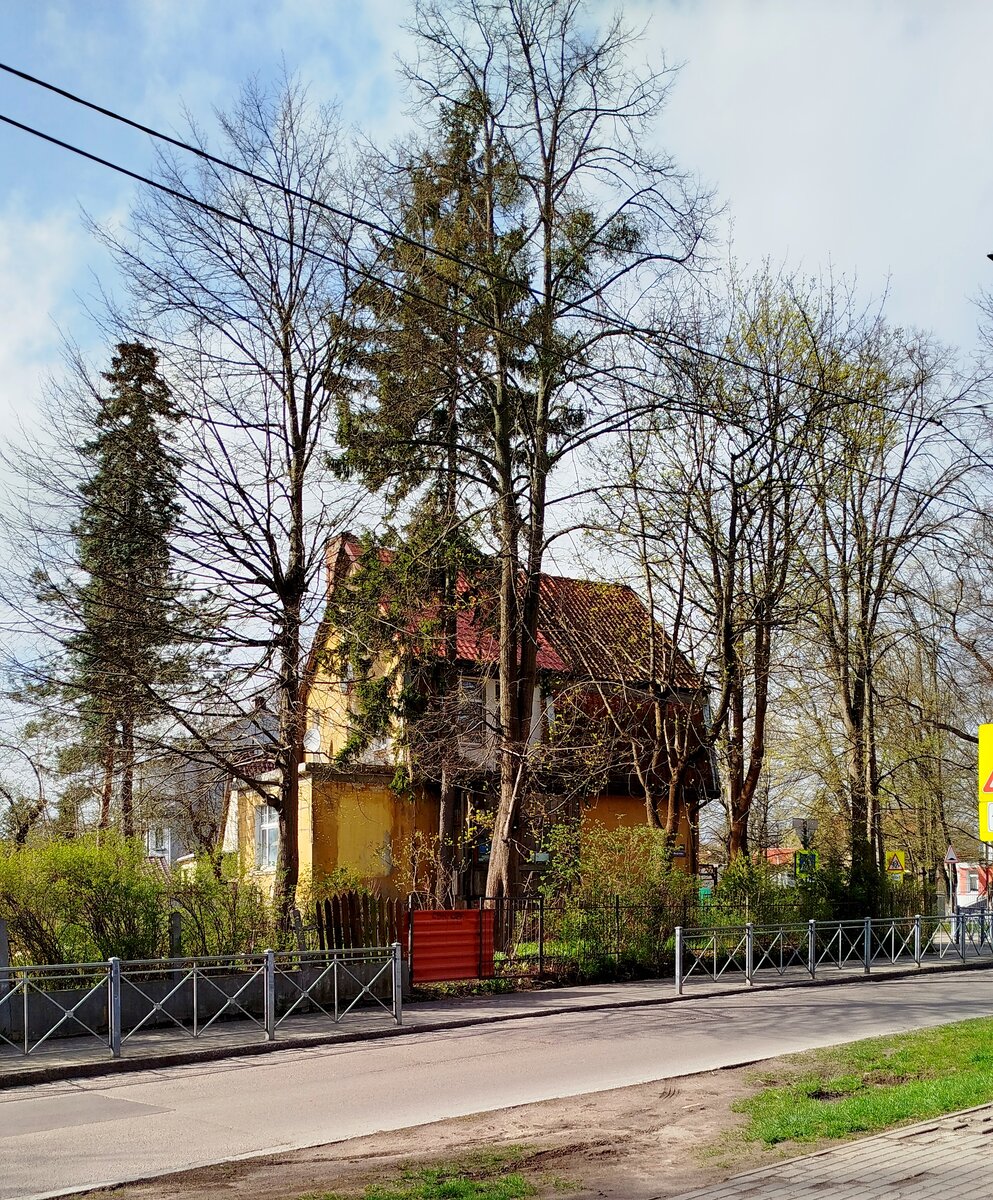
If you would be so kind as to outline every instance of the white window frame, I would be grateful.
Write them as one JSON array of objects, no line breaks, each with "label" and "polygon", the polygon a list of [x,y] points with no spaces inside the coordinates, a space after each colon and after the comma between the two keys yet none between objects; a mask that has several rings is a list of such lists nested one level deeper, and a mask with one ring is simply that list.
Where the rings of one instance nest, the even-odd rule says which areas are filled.
[{"label": "white window frame", "polygon": [[458,704],[456,719],[459,739],[464,745],[474,747],[482,746],[485,742],[487,719],[485,681],[477,676],[462,676],[459,681]]},{"label": "white window frame", "polygon": [[277,864],[279,845],[279,822],[278,813],[269,805],[261,804],[256,807],[256,829],[255,862],[257,870],[274,873]]},{"label": "white window frame", "polygon": [[155,857],[169,858],[171,850],[171,833],[167,826],[159,823],[150,827],[148,837],[148,852],[150,856]]}]

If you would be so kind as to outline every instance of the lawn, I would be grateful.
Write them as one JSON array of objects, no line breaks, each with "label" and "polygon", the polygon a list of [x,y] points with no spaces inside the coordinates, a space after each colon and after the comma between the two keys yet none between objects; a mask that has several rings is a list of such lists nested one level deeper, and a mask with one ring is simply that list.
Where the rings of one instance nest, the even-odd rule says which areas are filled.
[{"label": "lawn", "polygon": [[745,1139],[772,1145],[785,1141],[808,1142],[823,1138],[836,1139],[887,1129],[900,1124],[926,1119],[993,1101],[993,1019],[979,1019],[916,1032],[864,1040],[786,1058],[779,1070],[754,1077],[764,1086],[756,1095],[737,1102],[733,1107],[750,1119],[741,1132]]}]

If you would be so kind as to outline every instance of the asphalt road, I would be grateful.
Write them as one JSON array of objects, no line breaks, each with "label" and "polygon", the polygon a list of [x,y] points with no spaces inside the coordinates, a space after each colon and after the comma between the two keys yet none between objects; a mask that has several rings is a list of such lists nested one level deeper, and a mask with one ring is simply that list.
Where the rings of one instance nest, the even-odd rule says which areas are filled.
[{"label": "asphalt road", "polygon": [[928,1026],[993,1013],[993,971],[758,993],[670,1005],[571,1014],[331,1047],[324,1047],[15,1090],[0,1097],[0,1200],[56,1195],[236,1158],[290,1150],[512,1105],[642,1083],[877,1034]]}]

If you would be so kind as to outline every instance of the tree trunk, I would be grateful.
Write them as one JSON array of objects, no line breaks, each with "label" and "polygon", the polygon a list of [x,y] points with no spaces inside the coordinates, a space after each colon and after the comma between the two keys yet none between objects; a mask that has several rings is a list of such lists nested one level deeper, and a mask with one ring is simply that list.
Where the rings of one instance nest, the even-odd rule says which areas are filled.
[{"label": "tree trunk", "polygon": [[121,834],[128,839],[135,837],[134,807],[133,798],[135,757],[134,744],[134,715],[128,712],[122,720],[121,743]]},{"label": "tree trunk", "polygon": [[303,680],[300,669],[301,627],[300,615],[302,600],[298,598],[285,605],[280,670],[279,742],[276,759],[279,776],[279,844],[275,898],[284,928],[289,928],[299,877],[298,821],[300,766],[302,759],[302,743],[305,714],[302,710]]},{"label": "tree trunk", "polygon": [[513,895],[517,884],[516,828],[518,801],[518,784],[517,755],[520,748],[516,707],[517,678],[516,631],[516,578],[515,561],[510,553],[505,551],[501,565],[500,603],[500,620],[501,638],[499,672],[500,688],[498,755],[499,759],[499,794],[492,839],[486,886],[487,896],[494,899]]},{"label": "tree trunk", "polygon": [[110,828],[116,753],[116,719],[108,718],[105,727],[105,743],[103,763],[103,776],[99,822],[98,828],[101,832]]},{"label": "tree trunk", "polygon": [[496,899],[514,894],[518,878],[518,856],[516,850],[516,827],[518,812],[518,762],[520,729],[518,719],[518,649],[520,645],[517,596],[519,519],[515,503],[513,461],[503,382],[504,369],[498,344],[493,411],[494,419],[494,438],[500,473],[501,494],[498,511],[498,532],[500,540],[499,633],[499,723],[498,736],[499,790],[485,890],[488,897]]},{"label": "tree trunk", "polygon": [[438,849],[437,872],[435,883],[435,900],[439,907],[448,907],[454,903],[455,895],[456,807],[456,791],[447,767],[442,765],[439,792]]},{"label": "tree trunk", "polygon": [[846,715],[850,742],[848,765],[851,823],[850,830],[850,880],[852,897],[864,906],[873,904],[876,896],[878,876],[873,854],[871,800],[869,793],[868,748],[866,743],[867,723],[866,681],[862,669],[858,671],[853,681],[851,698]]}]

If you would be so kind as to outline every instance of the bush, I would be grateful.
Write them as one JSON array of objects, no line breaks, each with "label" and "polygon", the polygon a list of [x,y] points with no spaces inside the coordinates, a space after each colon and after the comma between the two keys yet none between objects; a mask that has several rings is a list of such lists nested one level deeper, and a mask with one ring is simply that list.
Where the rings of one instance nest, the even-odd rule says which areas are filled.
[{"label": "bush", "polygon": [[288,935],[279,928],[278,914],[271,898],[249,879],[219,879],[209,858],[199,861],[192,872],[170,876],[148,861],[143,844],[106,833],[99,841],[92,836],[66,840],[55,839],[21,848],[0,848],[0,918],[7,923],[13,962],[21,965],[104,961],[113,956],[126,960],[158,958],[168,953],[170,912],[178,911],[182,917],[180,952],[185,956],[256,953],[269,948],[288,948]]},{"label": "bush", "polygon": [[167,880],[150,869],[142,845],[109,835],[100,842],[89,836],[68,841],[54,840],[0,853],[0,919],[6,920],[15,962],[30,963],[101,961],[113,956],[132,959],[156,957],[164,950]]},{"label": "bush", "polygon": [[254,882],[243,879],[218,879],[209,858],[198,860],[193,870],[174,878],[168,896],[172,908],[181,915],[181,953],[185,956],[206,956],[261,952],[267,949],[288,948],[287,934],[280,930],[276,905]]},{"label": "bush", "polygon": [[655,905],[661,901],[674,906],[695,893],[695,880],[682,869],[675,867],[671,848],[662,832],[646,825],[622,826],[610,829],[595,821],[581,831],[575,822],[553,826],[543,847],[549,854],[549,863],[542,880],[542,890],[551,898],[601,904],[620,896],[621,905]]},{"label": "bush", "polygon": [[[549,863],[542,878],[542,891],[552,903],[545,908],[545,956],[558,973],[584,980],[624,977],[659,971],[663,967],[674,928],[680,923],[685,902],[696,895],[696,880],[674,864],[672,850],[662,832],[645,825],[609,829],[596,822],[581,829],[573,822],[554,826],[542,847],[549,853]],[[527,932],[534,937],[533,917]]]}]

